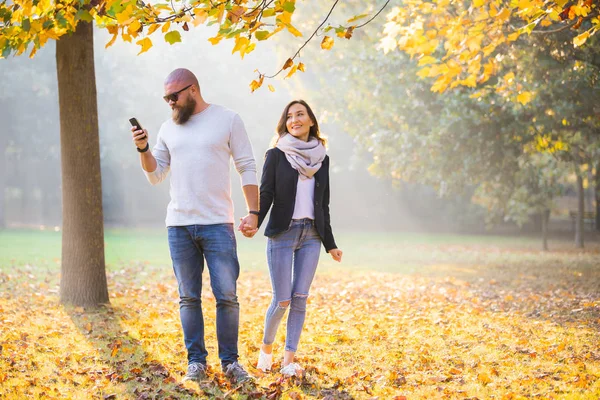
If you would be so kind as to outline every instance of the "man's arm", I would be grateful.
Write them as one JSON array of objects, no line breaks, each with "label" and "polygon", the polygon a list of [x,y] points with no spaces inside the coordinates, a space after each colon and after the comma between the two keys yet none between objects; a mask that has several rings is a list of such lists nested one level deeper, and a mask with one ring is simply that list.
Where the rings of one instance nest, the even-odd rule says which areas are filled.
[{"label": "man's arm", "polygon": [[258,229],[258,215],[249,212],[257,212],[259,211],[258,198],[259,191],[258,190],[258,185],[244,185],[243,188],[244,195],[249,213],[243,219],[242,217],[240,225],[238,228],[245,236],[250,237],[254,236],[254,235]]},{"label": "man's arm", "polygon": [[151,151],[145,151],[147,152],[140,153],[140,158],[142,167],[144,171],[151,173],[157,170],[157,162]]},{"label": "man's arm", "polygon": [[249,213],[242,219],[238,228],[246,237],[252,237],[257,231],[259,205],[258,196],[258,189],[256,173],[256,165],[251,144],[248,137],[244,124],[239,115],[235,115],[232,120],[230,134],[230,142],[231,152],[236,169],[241,177],[242,185],[247,207]]},{"label": "man's arm", "polygon": [[140,152],[140,159],[142,168],[145,172],[150,183],[154,185],[161,182],[166,176],[170,167],[170,154],[165,144],[161,139],[160,134],[159,135],[156,146],[154,147],[153,152],[149,150],[149,145],[148,140],[149,136],[147,130],[138,130],[134,127],[131,128],[134,143]]}]

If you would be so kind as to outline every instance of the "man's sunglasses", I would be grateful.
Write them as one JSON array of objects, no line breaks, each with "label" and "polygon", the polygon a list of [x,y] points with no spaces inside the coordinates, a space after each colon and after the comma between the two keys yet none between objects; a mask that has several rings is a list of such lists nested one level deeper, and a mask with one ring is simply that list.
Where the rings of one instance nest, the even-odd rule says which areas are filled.
[{"label": "man's sunglasses", "polygon": [[178,101],[179,95],[179,94],[192,86],[192,84],[191,84],[176,92],[163,96],[163,98],[167,103],[171,101],[176,102]]}]

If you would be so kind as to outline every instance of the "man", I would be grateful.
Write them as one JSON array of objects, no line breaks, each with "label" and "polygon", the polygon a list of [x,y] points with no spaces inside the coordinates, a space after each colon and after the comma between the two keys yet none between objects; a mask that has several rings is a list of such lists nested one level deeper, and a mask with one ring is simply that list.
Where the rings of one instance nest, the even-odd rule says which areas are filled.
[{"label": "man", "polygon": [[206,362],[207,352],[204,340],[204,324],[201,303],[202,275],[205,259],[209,270],[212,290],[216,300],[216,321],[219,357],[226,376],[239,383],[251,378],[238,361],[238,348],[239,306],[236,293],[236,286],[239,270],[233,226],[234,219],[230,188],[230,156],[240,176],[249,213],[242,220],[241,225],[256,228],[258,220],[258,191],[255,162],[251,146],[242,120],[236,113],[224,107],[204,102],[197,79],[191,71],[179,68],[168,75],[164,83],[164,98],[172,109],[172,118],[163,123],[159,131],[156,145],[148,152],[148,131],[132,128],[133,140],[140,154],[142,167],[151,184],[159,184],[171,171],[170,188],[171,200],[167,209],[166,221],[170,251],[180,296],[180,315],[188,357],[188,370],[183,380],[201,381],[206,377]]}]

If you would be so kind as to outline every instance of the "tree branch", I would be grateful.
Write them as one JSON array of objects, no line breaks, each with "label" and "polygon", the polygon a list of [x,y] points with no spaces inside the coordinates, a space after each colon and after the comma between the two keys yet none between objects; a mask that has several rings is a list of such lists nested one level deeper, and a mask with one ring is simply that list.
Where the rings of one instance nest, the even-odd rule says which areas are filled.
[{"label": "tree branch", "polygon": [[365,26],[371,22],[386,8],[390,1],[391,0],[387,0],[386,2],[378,12],[370,19],[363,24],[360,25],[355,27],[356,30]]},{"label": "tree branch", "polygon": [[[305,42],[297,51],[291,59],[292,60],[293,60],[297,57],[300,52],[311,40],[325,23],[332,13],[336,6],[339,1],[340,0],[335,0],[335,1],[324,20],[321,23],[315,30],[309,38]],[[280,74],[284,69],[283,66],[278,72],[273,75],[269,76],[263,75],[265,74],[258,74],[264,77],[269,78],[273,78]]]},{"label": "tree branch", "polygon": [[[334,4],[332,6],[327,15],[318,27],[314,30],[312,34],[290,59],[293,61],[300,53],[303,48],[317,35],[319,31],[328,19],[332,13],[336,6],[339,0],[335,0]],[[365,26],[371,22],[386,8],[390,1],[391,0],[387,0],[385,3],[374,16],[367,21],[365,23],[355,27],[354,29],[358,29]],[[274,78],[280,74],[284,70],[283,66],[278,72],[273,75],[268,76],[260,73],[259,74],[260,77],[269,78]]]}]

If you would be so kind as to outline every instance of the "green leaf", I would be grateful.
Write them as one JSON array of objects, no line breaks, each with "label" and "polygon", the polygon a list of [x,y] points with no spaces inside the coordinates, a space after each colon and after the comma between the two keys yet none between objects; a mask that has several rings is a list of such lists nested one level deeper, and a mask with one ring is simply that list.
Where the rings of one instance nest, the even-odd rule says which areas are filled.
[{"label": "green leaf", "polygon": [[110,17],[116,18],[116,15],[122,12],[126,7],[119,2],[113,2],[111,8],[107,11],[107,15],[112,16]]},{"label": "green leaf", "polygon": [[93,17],[92,16],[88,11],[84,9],[80,9],[77,13],[76,17],[77,17],[78,20],[82,20],[86,22],[91,22],[93,21]]},{"label": "green leaf", "polygon": [[256,31],[255,34],[256,39],[260,41],[267,39],[267,38],[269,35],[269,31]]},{"label": "green leaf", "polygon": [[295,4],[292,2],[286,1],[283,5],[283,9],[287,12],[292,13],[295,11]]},{"label": "green leaf", "polygon": [[56,16],[56,20],[58,24],[58,27],[62,28],[66,28],[68,26],[68,22],[64,16],[64,14],[61,10]]},{"label": "green leaf", "polygon": [[177,31],[172,31],[165,34],[165,41],[171,44],[172,45],[177,42],[181,42],[181,36],[179,32]]},{"label": "green leaf", "polygon": [[31,27],[31,23],[29,18],[26,18],[22,20],[22,30],[26,32],[30,32],[29,31]]},{"label": "green leaf", "polygon": [[12,52],[12,48],[7,44],[2,51],[2,56],[3,58],[7,58],[11,53]]},{"label": "green leaf", "polygon": [[366,14],[361,14],[353,17],[346,22],[351,23],[363,18],[367,17],[370,14],[364,13]]},{"label": "green leaf", "polygon": [[267,9],[262,13],[262,17],[267,18],[267,17],[271,17],[275,15],[275,10],[271,8],[272,9]]},{"label": "green leaf", "polygon": [[12,12],[7,9],[0,9],[0,18],[2,18],[5,24],[6,23],[7,23],[11,20],[12,16]]},{"label": "green leaf", "polygon": [[226,36],[227,38],[231,38],[239,36],[241,33],[246,32],[247,32],[247,29],[238,29],[233,31],[232,31],[227,34]]}]

